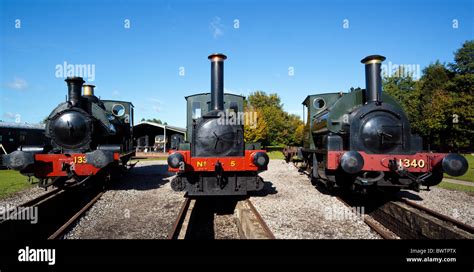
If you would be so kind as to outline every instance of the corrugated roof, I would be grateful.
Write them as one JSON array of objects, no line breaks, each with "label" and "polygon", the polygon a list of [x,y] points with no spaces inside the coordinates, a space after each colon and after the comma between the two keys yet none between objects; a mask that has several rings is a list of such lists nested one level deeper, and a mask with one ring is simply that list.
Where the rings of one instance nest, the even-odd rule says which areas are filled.
[{"label": "corrugated roof", "polygon": [[177,127],[173,126],[160,124],[153,122],[145,121],[143,121],[134,126],[145,125],[149,125],[159,127],[165,129],[174,131],[182,133],[186,133],[186,129],[184,128]]},{"label": "corrugated roof", "polygon": [[36,129],[43,130],[45,129],[45,125],[43,124],[35,124],[23,123],[5,122],[0,122],[0,128],[11,128],[30,129]]},{"label": "corrugated roof", "polygon": [[[185,100],[186,99],[190,97],[197,96],[205,95],[209,95],[212,93],[208,92],[206,93],[199,93],[187,96],[185,96]],[[229,95],[234,96],[241,97],[245,99],[245,96],[240,95],[236,94],[228,93],[224,93],[224,95]]]}]

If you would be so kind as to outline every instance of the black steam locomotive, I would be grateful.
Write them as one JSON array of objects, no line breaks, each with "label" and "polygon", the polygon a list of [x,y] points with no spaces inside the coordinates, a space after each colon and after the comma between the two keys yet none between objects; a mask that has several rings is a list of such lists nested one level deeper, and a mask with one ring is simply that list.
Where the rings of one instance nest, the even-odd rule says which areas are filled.
[{"label": "black steam locomotive", "polygon": [[7,167],[19,171],[25,175],[34,176],[40,179],[40,186],[45,187],[52,185],[59,187],[80,184],[96,175],[109,176],[121,171],[133,154],[132,148],[133,106],[130,102],[106,100],[101,100],[94,95],[94,85],[83,85],[84,81],[81,77],[71,77],[66,79],[68,90],[68,97],[67,101],[58,105],[47,118],[45,130],[46,144],[39,146],[20,146],[18,150],[2,157],[2,164]]},{"label": "black steam locomotive", "polygon": [[224,94],[223,87],[223,63],[227,56],[220,54],[215,54],[208,57],[211,62],[211,93],[198,94],[186,97],[187,103],[187,128],[188,142],[179,144],[178,150],[171,151],[168,160],[169,172],[178,172],[171,184],[174,191],[185,191],[191,196],[236,195],[246,195],[248,191],[262,190],[264,184],[258,173],[267,169],[269,158],[264,150],[256,150],[253,145],[245,145],[244,138],[244,127],[242,121],[237,119],[238,113],[243,113],[243,96]]},{"label": "black steam locomotive", "polygon": [[378,55],[374,55],[364,58],[361,62],[365,64],[366,84],[366,89],[353,91],[349,93],[327,93],[308,96],[303,103],[307,110],[306,136],[304,147],[283,150],[288,161],[296,154],[298,159],[304,161],[311,173],[312,178],[323,183],[328,187],[338,187],[360,191],[383,188],[389,191],[396,191],[403,187],[417,191],[421,185],[432,186],[439,184],[443,177],[443,172],[455,177],[463,174],[467,171],[468,165],[466,159],[458,154],[446,154],[426,152],[422,151],[422,139],[417,135],[411,133],[410,124],[403,110],[393,98],[382,92],[381,73],[381,64],[386,58]]}]

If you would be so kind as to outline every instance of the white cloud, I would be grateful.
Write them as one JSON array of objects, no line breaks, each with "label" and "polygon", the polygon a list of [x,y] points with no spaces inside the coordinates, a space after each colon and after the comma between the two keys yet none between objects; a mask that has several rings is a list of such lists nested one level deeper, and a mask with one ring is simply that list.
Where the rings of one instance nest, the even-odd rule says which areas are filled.
[{"label": "white cloud", "polygon": [[29,86],[28,85],[27,81],[21,78],[17,77],[15,77],[13,81],[8,83],[7,82],[7,87],[11,89],[20,91],[25,89]]},{"label": "white cloud", "polygon": [[14,120],[15,118],[15,114],[10,112],[7,112],[3,113],[3,118],[9,120]]},{"label": "white cloud", "polygon": [[120,92],[118,90],[114,90],[112,93],[113,96],[116,97],[120,97]]},{"label": "white cloud", "polygon": [[210,24],[210,28],[212,32],[213,37],[216,39],[219,37],[224,35],[224,30],[223,32],[224,26],[221,22],[221,18],[219,17],[214,17]]}]

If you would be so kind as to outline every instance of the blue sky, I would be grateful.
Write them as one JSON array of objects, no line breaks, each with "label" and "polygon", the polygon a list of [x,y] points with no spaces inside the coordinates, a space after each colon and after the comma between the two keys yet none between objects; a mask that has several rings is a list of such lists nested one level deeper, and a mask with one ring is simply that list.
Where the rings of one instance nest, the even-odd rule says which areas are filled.
[{"label": "blue sky", "polygon": [[[158,118],[177,126],[185,127],[185,103],[184,96],[199,92],[208,92],[210,87],[210,66],[207,56],[215,51],[228,55],[225,65],[225,89],[233,93],[246,95],[256,90],[279,94],[286,110],[293,113],[302,114],[301,102],[309,94],[327,92],[346,91],[352,86],[364,87],[364,71],[360,59],[369,54],[383,54],[392,64],[416,64],[422,68],[435,60],[452,62],[453,52],[474,35],[473,0],[456,1],[450,0],[427,1],[417,0],[383,1],[370,0],[358,1],[253,1],[247,0],[227,1],[66,1],[0,0],[0,120],[38,123],[59,103],[64,101],[67,89],[63,78],[57,76],[57,66],[66,63],[76,65],[85,64],[94,67],[96,94],[102,98],[132,101],[135,106],[135,123],[142,118]],[[453,28],[453,20],[457,21],[457,28]]]}]

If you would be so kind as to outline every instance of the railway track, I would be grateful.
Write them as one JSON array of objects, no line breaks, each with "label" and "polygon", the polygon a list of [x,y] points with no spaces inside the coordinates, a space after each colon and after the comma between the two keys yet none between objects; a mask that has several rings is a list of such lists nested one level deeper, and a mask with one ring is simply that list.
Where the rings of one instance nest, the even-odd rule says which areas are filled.
[{"label": "railway track", "polygon": [[[371,217],[364,214],[362,214],[362,218],[365,224],[366,224],[374,231],[384,239],[390,240],[399,238],[398,237],[398,236]],[[354,207],[344,200],[344,198],[340,196],[337,196],[337,199],[342,202],[345,206],[351,209]]]},{"label": "railway track", "polygon": [[[374,231],[384,239],[397,239],[398,237],[393,232],[389,230],[379,223],[374,219],[363,214],[361,218],[364,222],[366,224]],[[352,210],[352,208],[355,206],[344,200],[344,197],[343,197],[339,195],[337,196],[336,196],[338,200],[342,202],[344,205]],[[306,169],[302,169],[298,167],[297,163],[293,162],[293,165],[303,174],[304,174],[310,178],[310,174]],[[322,187],[321,190],[325,190],[327,194],[328,193],[332,193],[323,188]],[[361,214],[357,214],[358,217]]]},{"label": "railway track", "polygon": [[103,190],[94,188],[88,191],[72,190],[54,189],[38,197],[24,203],[0,215],[0,240],[27,240],[60,239],[65,233],[100,197],[103,193]]},{"label": "railway track", "polygon": [[[350,208],[355,207],[364,207],[366,213],[362,218],[367,225],[384,239],[474,239],[474,228],[451,217],[444,215],[426,207],[404,198],[395,198],[392,196],[379,196],[379,198],[368,200],[363,197],[356,199],[349,196],[339,195],[335,196],[345,205]],[[305,175],[310,176],[307,171],[301,170]]]},{"label": "railway track", "polygon": [[400,198],[388,202],[382,205],[370,213],[373,218],[389,229],[403,239],[474,239],[474,228],[451,217],[439,213],[431,209],[425,207],[407,199]]},{"label": "railway track", "polygon": [[349,196],[345,196],[337,195],[339,200],[349,207],[363,207],[366,212],[363,216],[364,222],[367,224],[384,239],[474,239],[474,228],[451,217],[444,215],[426,207],[409,200],[392,196],[381,196],[377,199],[354,198]]},{"label": "railway track", "polygon": [[215,239],[222,235],[218,232],[224,231],[217,227],[215,222],[219,220],[219,217],[226,217],[231,219],[230,227],[226,227],[227,231],[235,234],[229,237],[224,235],[225,238],[236,239],[275,239],[275,237],[249,199],[228,199],[216,197],[212,198],[190,198],[186,197],[170,232],[167,239]]}]

